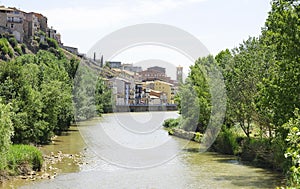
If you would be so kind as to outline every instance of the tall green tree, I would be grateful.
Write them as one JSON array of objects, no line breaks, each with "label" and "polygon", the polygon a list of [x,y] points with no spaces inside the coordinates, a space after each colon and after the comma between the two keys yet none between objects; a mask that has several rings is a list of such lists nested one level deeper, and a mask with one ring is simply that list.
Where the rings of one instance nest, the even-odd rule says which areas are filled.
[{"label": "tall green tree", "polygon": [[198,130],[198,126],[200,111],[199,103],[199,99],[196,92],[194,87],[189,77],[187,79],[184,84],[181,84],[179,92],[178,92],[180,97],[181,117],[179,124],[180,128],[181,128],[187,131],[194,131]]},{"label": "tall green tree", "polygon": [[95,96],[96,109],[99,114],[113,112],[113,108],[114,102],[112,96],[112,91],[107,85],[101,77],[98,77],[98,80],[96,85]]},{"label": "tall green tree", "polygon": [[300,39],[300,29],[299,31],[300,23],[300,6],[298,0],[272,0],[272,9],[269,14],[262,32],[261,42],[266,52],[269,56],[265,57],[265,61],[267,65],[269,64],[273,65],[269,72],[270,74],[263,79],[260,94],[260,99],[259,104],[266,109],[265,113],[270,123],[276,127],[277,133],[287,133],[282,131],[281,125],[287,122],[293,115],[294,108],[299,108],[300,104],[300,90],[299,86],[300,82],[300,47],[299,43]]},{"label": "tall green tree", "polygon": [[197,130],[201,131],[205,130],[208,124],[210,118],[211,112],[211,95],[209,89],[207,78],[207,72],[210,65],[210,64],[214,64],[214,60],[213,56],[207,56],[209,57],[200,58],[196,61],[194,65],[190,67],[190,73],[188,77],[189,77],[191,83],[194,87],[194,89],[197,95],[198,101],[199,110],[198,114],[199,114],[198,126]]},{"label": "tall green tree", "polygon": [[6,156],[5,156],[8,150],[11,143],[11,138],[13,134],[13,126],[11,118],[13,116],[11,111],[11,107],[9,103],[8,105],[3,104],[1,98],[0,99],[0,162],[1,160],[0,166],[0,170],[4,170],[2,169],[6,168],[1,166],[5,166],[6,158]]}]

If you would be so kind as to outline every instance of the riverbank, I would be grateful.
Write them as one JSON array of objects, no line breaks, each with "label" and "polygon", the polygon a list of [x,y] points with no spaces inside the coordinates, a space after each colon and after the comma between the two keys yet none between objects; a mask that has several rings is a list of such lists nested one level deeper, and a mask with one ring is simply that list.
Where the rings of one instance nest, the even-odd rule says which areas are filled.
[{"label": "riverbank", "polygon": [[[227,155],[233,155],[238,157],[239,161],[242,161],[243,163],[257,167],[263,168],[282,173],[283,172],[280,166],[276,164],[274,155],[272,151],[266,141],[259,141],[252,138],[240,137],[232,136],[232,133],[228,132],[221,132],[213,144],[213,145],[207,150],[211,152],[215,152]],[[169,134],[170,135],[178,137],[184,139],[200,143],[202,138],[203,134],[198,132],[189,132],[182,129],[176,128],[166,128]]]},{"label": "riverbank", "polygon": [[48,180],[53,179],[59,175],[67,173],[79,172],[84,164],[87,164],[84,161],[85,153],[84,155],[85,144],[78,130],[77,126],[71,126],[67,132],[63,132],[61,136],[58,136],[54,138],[51,144],[38,147],[41,152],[44,161],[40,171],[35,171],[31,169],[24,170],[22,174],[18,176],[12,176],[6,177],[3,183],[0,183],[0,189],[15,188],[26,185],[31,185],[44,180]]}]

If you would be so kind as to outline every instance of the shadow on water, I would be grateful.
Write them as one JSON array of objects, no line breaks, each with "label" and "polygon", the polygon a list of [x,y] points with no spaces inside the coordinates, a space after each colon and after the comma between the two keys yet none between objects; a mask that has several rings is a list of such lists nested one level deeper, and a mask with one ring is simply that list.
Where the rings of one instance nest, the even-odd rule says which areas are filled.
[{"label": "shadow on water", "polygon": [[261,168],[241,161],[236,156],[228,155],[221,154],[213,152],[208,152],[202,153],[199,148],[194,145],[184,147],[181,152],[186,153],[185,160],[189,163],[186,165],[192,165],[192,169],[196,169],[194,165],[201,164],[203,168],[198,170],[206,170],[214,172],[211,176],[213,181],[221,185],[228,182],[235,188],[275,188],[279,186],[284,186],[284,176],[279,172],[273,170]]},{"label": "shadow on water", "polygon": [[185,148],[183,149],[182,150],[182,151],[192,153],[200,153],[200,149],[198,148]]},{"label": "shadow on water", "polygon": [[[280,182],[275,180],[275,179],[272,174],[271,176],[270,174],[269,178],[267,178],[265,177],[260,179],[256,176],[233,176],[227,175],[229,176],[223,176],[215,177],[214,180],[218,182],[218,181],[223,182],[226,180],[231,181],[231,184],[242,188],[246,187],[261,188],[270,188],[278,186],[281,184]],[[273,186],[270,186],[270,183],[273,183]],[[264,182],[261,181],[263,180]]]}]

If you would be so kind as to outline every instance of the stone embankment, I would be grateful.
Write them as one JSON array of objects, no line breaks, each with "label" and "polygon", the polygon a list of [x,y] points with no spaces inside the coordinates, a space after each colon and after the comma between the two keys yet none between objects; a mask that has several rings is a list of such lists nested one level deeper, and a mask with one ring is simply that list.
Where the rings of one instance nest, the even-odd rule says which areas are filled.
[{"label": "stone embankment", "polygon": [[203,135],[201,133],[197,132],[186,131],[181,129],[175,128],[169,128],[168,131],[169,134],[177,137],[185,139],[190,140],[197,142],[200,142],[202,138]]}]

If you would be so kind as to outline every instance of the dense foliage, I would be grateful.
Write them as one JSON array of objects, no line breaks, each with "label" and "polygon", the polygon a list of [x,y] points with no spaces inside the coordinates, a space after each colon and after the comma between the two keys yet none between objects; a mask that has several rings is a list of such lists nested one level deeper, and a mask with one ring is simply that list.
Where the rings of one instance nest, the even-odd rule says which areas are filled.
[{"label": "dense foliage", "polygon": [[72,98],[71,94],[72,90],[72,75],[65,70],[71,62],[65,58],[61,59],[46,51],[40,51],[35,55],[24,55],[9,62],[4,62],[0,64],[0,95],[4,103],[11,103],[14,115],[12,119],[14,127],[14,134],[11,140],[15,143],[48,143],[53,135],[67,129],[72,119],[73,114],[72,103]]},{"label": "dense foliage", "polygon": [[100,114],[112,112],[114,102],[113,102],[111,89],[106,84],[97,71],[94,70],[87,66],[82,61],[82,65],[78,67],[78,69],[76,73],[76,77],[74,78],[73,97],[75,112],[75,120],[78,121],[85,120]]},{"label": "dense foliage", "polygon": [[[13,133],[13,127],[11,119],[12,115],[11,108],[10,104],[6,105],[2,104],[1,99],[0,100],[0,162],[6,162],[6,157],[5,155],[7,152],[11,143],[10,139]],[[0,169],[1,171],[4,167],[3,164],[0,164]]]},{"label": "dense foliage", "polygon": [[[191,68],[187,83],[180,87],[182,92],[192,80],[193,88],[197,94],[198,102],[200,107],[198,124],[198,128],[206,128],[210,116],[212,107],[205,66],[212,64],[216,61],[220,70],[223,75],[227,93],[227,104],[225,120],[223,130],[217,139],[215,147],[225,150],[231,154],[239,154],[252,161],[263,162],[271,167],[282,170],[286,170],[289,182],[292,187],[299,186],[300,180],[300,159],[299,142],[300,137],[299,118],[298,110],[293,111],[300,108],[300,42],[300,4],[298,0],[273,0],[271,9],[260,37],[250,37],[244,41],[237,47],[231,50],[227,49],[221,52],[215,57],[210,56],[197,60],[195,64]],[[181,114],[183,111],[182,102],[186,93],[181,92],[177,97],[177,102],[181,103]],[[183,121],[189,119],[182,116]],[[181,127],[188,131],[190,128]],[[204,65],[204,69],[200,65]]]},{"label": "dense foliage", "polygon": [[286,139],[287,143],[287,147],[286,149],[285,156],[288,160],[288,168],[289,166],[288,174],[290,179],[289,180],[289,184],[292,186],[300,186],[300,116],[299,111],[300,110],[296,109],[295,114],[295,118],[291,118],[287,123],[282,126],[289,131]]},{"label": "dense foliage", "polygon": [[[0,144],[0,177],[7,175],[27,174],[27,170],[40,170],[43,161],[41,152],[31,145],[49,143],[54,135],[66,130],[74,119],[74,115],[79,115],[80,120],[89,118],[98,114],[112,111],[111,100],[111,91],[100,77],[96,73],[90,74],[91,70],[87,67],[78,70],[79,63],[79,59],[75,56],[62,50],[54,39],[47,38],[39,47],[32,48],[38,53],[32,54],[25,44],[20,44],[10,34],[6,35],[0,35]],[[74,111],[74,107],[81,112]]]}]

